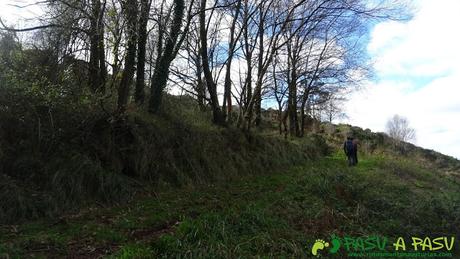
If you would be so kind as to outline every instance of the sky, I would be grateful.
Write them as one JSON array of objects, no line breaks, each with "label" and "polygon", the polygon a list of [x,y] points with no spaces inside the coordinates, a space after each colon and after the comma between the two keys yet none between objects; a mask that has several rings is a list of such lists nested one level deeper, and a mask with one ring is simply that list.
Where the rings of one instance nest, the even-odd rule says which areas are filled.
[{"label": "sky", "polygon": [[375,71],[375,79],[363,86],[361,90],[352,93],[345,106],[345,110],[349,118],[345,122],[375,131],[385,132],[385,125],[389,118],[396,114],[406,117],[409,121],[410,126],[415,129],[417,137],[414,143],[425,148],[433,149],[460,159],[460,36],[456,28],[460,22],[460,17],[457,12],[460,8],[460,0],[418,0],[413,3],[416,9],[414,16],[410,21],[403,22],[389,21],[379,23],[371,31],[367,51],[372,58]]},{"label": "sky", "polygon": [[[412,20],[402,22],[394,21],[386,21],[376,24],[371,30],[367,50],[373,62],[375,73],[375,78],[350,95],[344,107],[348,118],[343,122],[380,132],[385,131],[385,124],[395,113],[408,118],[411,127],[416,130],[416,140],[412,142],[420,146],[438,151],[460,159],[460,46],[460,34],[456,32],[456,27],[460,22],[460,16],[458,12],[460,5],[460,0],[414,0],[412,4],[415,10]],[[0,16],[8,24],[14,24],[18,27],[24,27],[34,22],[26,20],[41,14],[40,7],[17,8],[12,5],[23,5],[35,1],[25,0],[0,0]]]},{"label": "sky", "polygon": [[[38,1],[34,0],[0,0],[0,16],[7,25],[19,25],[20,28],[23,25],[30,25],[34,23],[33,19],[42,14],[41,7],[36,5],[29,5]],[[16,6],[28,6],[23,8],[19,8]]]}]

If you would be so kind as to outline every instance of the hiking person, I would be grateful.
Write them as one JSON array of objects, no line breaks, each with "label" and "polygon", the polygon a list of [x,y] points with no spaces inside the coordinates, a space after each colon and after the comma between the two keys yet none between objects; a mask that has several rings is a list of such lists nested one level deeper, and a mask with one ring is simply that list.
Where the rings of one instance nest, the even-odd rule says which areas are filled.
[{"label": "hiking person", "polygon": [[353,159],[354,165],[357,165],[358,163],[357,153],[358,149],[358,140],[356,139],[352,139],[353,145]]},{"label": "hiking person", "polygon": [[343,147],[344,149],[344,151],[348,159],[348,165],[350,166],[354,166],[355,164],[355,146],[353,142],[353,137],[351,137],[349,136],[345,142]]}]

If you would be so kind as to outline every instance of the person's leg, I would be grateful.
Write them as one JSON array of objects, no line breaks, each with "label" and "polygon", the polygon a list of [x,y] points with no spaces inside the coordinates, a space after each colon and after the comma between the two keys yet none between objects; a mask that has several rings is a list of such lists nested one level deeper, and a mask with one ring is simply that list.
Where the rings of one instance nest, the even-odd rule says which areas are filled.
[{"label": "person's leg", "polygon": [[353,165],[353,155],[349,155],[347,156],[348,158],[348,165],[351,166]]}]

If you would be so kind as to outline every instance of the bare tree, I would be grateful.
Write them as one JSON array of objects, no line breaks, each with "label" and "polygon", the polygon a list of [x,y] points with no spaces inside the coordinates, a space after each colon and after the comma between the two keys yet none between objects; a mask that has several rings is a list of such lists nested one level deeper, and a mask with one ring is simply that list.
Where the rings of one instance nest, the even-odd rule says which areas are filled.
[{"label": "bare tree", "polygon": [[396,114],[390,119],[388,121],[386,125],[386,130],[390,137],[391,137],[397,140],[406,142],[413,141],[416,139],[416,134],[415,129],[409,127],[409,123],[408,119],[402,116]]},{"label": "bare tree", "polygon": [[201,58],[201,45],[199,35],[198,23],[197,25],[194,21],[190,26],[190,30],[182,46],[182,50],[178,54],[178,58],[171,65],[171,76],[169,79],[175,87],[179,87],[183,91],[196,98],[198,104],[201,110],[205,110],[207,102],[206,93],[206,88],[203,76]]},{"label": "bare tree", "polygon": [[[157,56],[153,73],[151,80],[149,107],[149,111],[155,113],[159,111],[162,101],[163,92],[166,87],[170,70],[170,66],[172,62],[176,57],[182,44],[185,39],[190,27],[192,16],[193,18],[192,9],[194,5],[194,0],[189,0],[189,6],[184,26],[183,25],[185,6],[186,2],[183,0],[174,0],[171,8],[167,14],[165,15],[161,13],[158,28]],[[166,3],[163,0],[162,6]],[[169,22],[169,31],[167,26]]]},{"label": "bare tree", "polygon": [[241,22],[240,26],[242,34],[240,41],[242,56],[245,61],[245,71],[240,71],[241,90],[239,94],[240,96],[240,105],[238,121],[237,122],[238,126],[244,125],[245,119],[245,115],[248,111],[249,105],[253,95],[253,78],[252,74],[253,68],[253,56],[256,46],[256,41],[255,32],[257,32],[257,25],[252,17],[257,11],[261,11],[257,4],[252,1],[244,0],[242,9]]},{"label": "bare tree", "polygon": [[107,34],[107,48],[110,48],[110,53],[112,57],[112,62],[108,62],[111,68],[112,75],[110,88],[113,88],[114,85],[116,85],[117,79],[121,66],[120,55],[121,57],[121,45],[123,38],[124,26],[125,20],[124,22],[119,0],[112,0],[108,3],[105,22]]},{"label": "bare tree", "polygon": [[241,31],[237,36],[235,35],[236,25],[241,9],[242,4],[242,0],[237,0],[234,12],[230,13],[233,17],[230,27],[229,43],[228,50],[228,56],[227,60],[224,87],[224,93],[223,112],[229,122],[231,119],[232,105],[231,84],[232,84],[231,77],[231,68],[233,57],[235,52],[236,44],[240,35],[241,35]]},{"label": "bare tree", "polygon": [[146,46],[148,33],[147,32],[147,27],[150,10],[152,0],[141,0],[140,3],[141,7],[140,11],[139,20],[138,30],[137,63],[136,84],[135,91],[135,99],[136,103],[141,104],[144,102],[145,96],[145,74]]},{"label": "bare tree", "polygon": [[212,109],[213,115],[213,122],[219,125],[223,125],[225,122],[224,116],[219,104],[217,93],[217,85],[212,74],[210,67],[208,48],[207,49],[208,44],[207,39],[208,29],[206,17],[206,0],[201,0],[200,8],[199,23],[199,34],[201,46],[201,55],[203,71],[206,82],[207,88],[209,92],[210,96],[210,104]]},{"label": "bare tree", "polygon": [[130,87],[135,71],[135,66],[137,35],[137,24],[138,4],[137,0],[126,0],[122,3],[124,4],[125,15],[127,22],[127,48],[125,56],[125,61],[124,68],[122,76],[121,81],[118,88],[118,108],[119,112],[124,112],[126,108],[128,102],[129,92]]},{"label": "bare tree", "polygon": [[344,112],[343,107],[345,99],[341,97],[336,94],[332,94],[328,99],[328,100],[321,104],[319,108],[320,110],[321,121],[327,121],[331,123],[336,119],[343,119],[348,118],[347,114]]},{"label": "bare tree", "polygon": [[90,74],[89,82],[93,91],[98,91],[105,92],[105,84],[107,76],[107,70],[105,64],[104,30],[103,18],[106,6],[106,0],[102,4],[100,0],[91,0],[91,14],[89,18],[90,22],[90,31],[89,35],[90,41],[90,57],[89,76]]},{"label": "bare tree", "polygon": [[283,124],[284,126],[284,131],[287,135],[287,126],[286,121],[287,117],[287,113],[283,111],[287,103],[285,99],[287,95],[288,87],[286,82],[282,78],[285,74],[281,69],[279,64],[281,63],[278,53],[276,53],[272,67],[272,76],[270,84],[273,87],[269,90],[274,97],[276,101],[278,109],[278,127],[280,136],[283,132]]},{"label": "bare tree", "polygon": [[[244,116],[246,129],[249,130],[253,121],[253,115],[255,112],[255,119],[254,121],[257,126],[260,122],[260,114],[262,95],[266,74],[276,52],[287,45],[293,50],[296,45],[300,46],[303,40],[301,38],[298,43],[293,43],[293,38],[299,35],[301,31],[303,35],[307,36],[311,34],[326,17],[334,16],[334,10],[339,10],[345,7],[328,0],[315,1],[303,0],[297,2],[289,0],[279,1],[268,0],[261,4],[258,19],[254,22],[257,24],[255,36],[258,48],[257,57],[257,76],[255,82],[255,87]],[[294,92],[291,89],[291,96],[296,99]]]}]

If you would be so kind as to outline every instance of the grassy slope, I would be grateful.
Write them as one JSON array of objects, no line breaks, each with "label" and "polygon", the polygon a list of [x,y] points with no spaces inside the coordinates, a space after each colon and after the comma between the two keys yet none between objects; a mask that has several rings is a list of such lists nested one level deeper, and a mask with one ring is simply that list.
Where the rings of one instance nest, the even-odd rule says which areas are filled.
[{"label": "grassy slope", "polygon": [[[313,135],[298,141],[287,141],[282,138],[257,134],[247,135],[235,127],[221,128],[211,124],[211,113],[200,111],[192,98],[170,97],[165,99],[165,113],[160,116],[153,116],[144,110],[131,105],[126,117],[117,119],[101,111],[100,107],[88,105],[74,106],[62,104],[53,108],[54,123],[45,123],[49,118],[48,110],[39,118],[21,105],[17,105],[10,111],[0,110],[0,224],[17,224],[23,220],[58,216],[64,213],[76,213],[80,209],[96,204],[111,205],[126,202],[146,186],[159,185],[183,186],[230,180],[246,174],[259,174],[273,168],[285,168],[328,153],[329,148],[323,139]],[[18,95],[17,102],[29,99]],[[37,139],[37,124],[40,129]]]},{"label": "grassy slope", "polygon": [[454,235],[460,233],[460,205],[459,178],[436,170],[424,168],[411,160],[387,158],[379,154],[362,158],[357,168],[348,168],[341,154],[331,156],[308,162],[301,166],[257,176],[244,176],[240,179],[208,185],[159,190],[153,195],[143,195],[130,205],[105,209],[91,209],[78,215],[63,217],[57,222],[38,221],[17,226],[4,226],[0,233],[0,254],[14,256],[32,255],[47,257],[70,255],[80,258],[86,257],[93,258],[102,254],[115,258],[131,258],[189,256],[210,258],[243,256],[308,257],[312,242],[317,238],[328,238],[332,234],[358,236],[376,234],[390,236],[427,236]]}]

